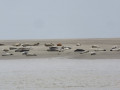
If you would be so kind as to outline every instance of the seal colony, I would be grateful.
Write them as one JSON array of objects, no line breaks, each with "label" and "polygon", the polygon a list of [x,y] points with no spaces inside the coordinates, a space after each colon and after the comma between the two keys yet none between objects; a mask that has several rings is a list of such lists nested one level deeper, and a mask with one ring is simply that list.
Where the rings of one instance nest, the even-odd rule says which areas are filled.
[{"label": "seal colony", "polygon": [[63,58],[86,59],[120,59],[120,38],[103,38],[101,39],[52,39],[44,40],[46,39],[40,40],[0,40],[0,59],[18,59],[35,58],[51,58],[58,57]]}]

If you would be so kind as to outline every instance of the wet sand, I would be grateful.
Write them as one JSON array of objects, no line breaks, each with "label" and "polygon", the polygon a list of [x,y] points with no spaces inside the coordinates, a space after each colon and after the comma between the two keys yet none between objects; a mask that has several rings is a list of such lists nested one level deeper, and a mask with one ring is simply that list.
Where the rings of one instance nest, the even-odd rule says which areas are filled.
[{"label": "wet sand", "polygon": [[[62,58],[77,59],[120,59],[120,52],[119,50],[117,51],[109,51],[111,50],[113,46],[117,46],[117,48],[118,50],[120,46],[120,38],[104,38],[100,39],[48,39],[44,40],[46,39],[40,40],[0,40],[0,44],[5,44],[0,46],[0,59],[23,59],[40,58],[53,58],[58,57]],[[37,46],[27,46],[24,48],[30,48],[29,54],[30,53],[32,53],[38,55],[36,56],[30,56],[22,55],[22,52],[15,52],[15,50],[9,50],[9,47],[22,48],[23,46],[19,45],[21,46],[12,46],[17,43],[24,44],[26,43],[32,45],[35,43],[41,43]],[[58,43],[61,43],[62,45],[62,46],[67,47],[71,47],[71,49],[62,51],[63,52],[55,51],[46,51],[50,48],[43,45],[46,43],[52,43],[56,46],[54,47],[61,47],[61,46],[57,46]],[[75,52],[73,51],[77,49],[84,49],[85,51],[89,51],[89,52],[81,54],[81,52]],[[14,55],[2,56],[5,52],[6,54],[6,52],[2,50],[4,49],[8,49],[7,53],[11,53]],[[107,51],[94,51],[97,49],[104,49]],[[92,48],[92,45],[96,45],[100,47],[98,48]],[[96,55],[91,55],[92,52],[95,52]],[[79,45],[81,46],[76,46],[77,43],[81,44]]]}]

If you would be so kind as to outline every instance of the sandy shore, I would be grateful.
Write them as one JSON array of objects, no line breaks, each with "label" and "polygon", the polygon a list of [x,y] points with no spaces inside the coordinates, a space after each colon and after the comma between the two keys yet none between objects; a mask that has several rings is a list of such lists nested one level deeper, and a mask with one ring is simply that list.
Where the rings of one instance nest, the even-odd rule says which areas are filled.
[{"label": "sandy shore", "polygon": [[[58,57],[62,58],[79,59],[120,59],[120,49],[119,51],[120,43],[120,38],[111,38],[107,39],[50,39],[44,40],[46,39],[40,40],[0,40],[0,44],[4,44],[5,45],[0,45],[0,59],[21,59],[38,58],[51,58]],[[47,46],[47,48],[44,44],[47,43],[53,43],[54,45],[54,47],[56,47],[60,48],[64,46],[65,47],[69,47],[72,49],[65,49],[61,51],[46,51],[50,48]],[[28,48],[31,50],[27,53],[34,54],[37,56],[27,56],[22,54],[22,52],[14,52],[19,48]],[[88,51],[87,53],[81,52],[73,52],[77,49],[85,49],[83,50]],[[27,44],[26,43],[31,45],[29,46],[23,47],[22,44]],[[20,43],[22,45],[18,46],[14,46],[12,45],[16,45],[16,43]],[[13,50],[10,50],[10,46],[11,47],[17,48]],[[32,46],[36,43],[40,43],[40,44],[36,46]],[[60,43],[63,45],[61,46],[57,46],[58,43]],[[113,48],[116,48],[112,50],[114,51],[109,51]],[[94,46],[98,46],[94,48],[91,47]],[[77,43],[81,44],[77,46]],[[100,51],[104,49],[106,51]],[[9,53],[14,55],[8,55]],[[96,55],[91,55],[93,53]],[[4,50],[8,50],[9,51],[4,51]],[[4,55],[6,56],[3,56]]]}]

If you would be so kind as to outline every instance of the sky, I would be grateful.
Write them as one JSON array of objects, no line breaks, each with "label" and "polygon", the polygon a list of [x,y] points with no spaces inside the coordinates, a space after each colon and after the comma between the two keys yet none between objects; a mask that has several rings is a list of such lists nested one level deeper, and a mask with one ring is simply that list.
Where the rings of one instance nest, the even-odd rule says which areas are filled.
[{"label": "sky", "polygon": [[119,38],[120,36],[120,0],[0,0],[0,39],[54,39],[75,38]]}]

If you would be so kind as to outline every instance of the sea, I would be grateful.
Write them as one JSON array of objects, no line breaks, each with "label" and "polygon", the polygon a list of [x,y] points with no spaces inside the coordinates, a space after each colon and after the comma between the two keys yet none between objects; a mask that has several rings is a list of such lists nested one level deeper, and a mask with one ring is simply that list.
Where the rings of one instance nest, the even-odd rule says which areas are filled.
[{"label": "sea", "polygon": [[120,90],[120,59],[93,59],[95,60],[89,59],[76,59],[56,58],[52,58],[44,59],[40,58],[42,59],[24,59],[4,60],[0,60],[0,90]]}]

